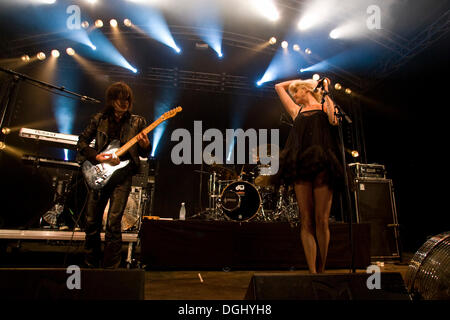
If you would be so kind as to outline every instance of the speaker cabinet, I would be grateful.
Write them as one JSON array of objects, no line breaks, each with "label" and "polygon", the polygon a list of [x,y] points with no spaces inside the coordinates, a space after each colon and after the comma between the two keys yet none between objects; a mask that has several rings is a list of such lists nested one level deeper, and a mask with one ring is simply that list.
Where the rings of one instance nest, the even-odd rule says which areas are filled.
[{"label": "speaker cabinet", "polygon": [[295,275],[285,274],[254,274],[251,280],[244,300],[410,300],[407,290],[400,273],[378,273],[380,282],[379,286],[370,289],[367,282],[373,284],[372,279],[368,279],[375,274],[362,273],[344,274]]},{"label": "speaker cabinet", "polygon": [[398,223],[393,189],[392,180],[388,179],[368,179],[359,178],[354,180],[354,194],[356,219],[357,223],[369,223],[371,231],[371,249],[370,254],[372,259],[400,259]]},{"label": "speaker cabinet", "polygon": [[143,300],[144,296],[145,274],[145,270],[135,270],[117,269],[113,270],[101,269],[79,269],[75,271],[62,268],[19,268],[17,269],[0,269],[0,298],[3,300],[41,299],[48,300]]}]

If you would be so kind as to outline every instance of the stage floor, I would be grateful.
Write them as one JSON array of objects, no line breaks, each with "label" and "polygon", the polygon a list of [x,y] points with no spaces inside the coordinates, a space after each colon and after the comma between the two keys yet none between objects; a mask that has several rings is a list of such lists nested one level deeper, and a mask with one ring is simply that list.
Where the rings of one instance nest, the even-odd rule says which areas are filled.
[{"label": "stage floor", "polygon": [[[264,271],[260,270],[254,271],[203,271],[147,271],[145,278],[145,300],[243,300],[247,291],[251,278],[256,273],[267,273],[297,275],[305,275],[309,274],[307,270],[297,270],[293,271],[283,270],[273,271],[275,270]],[[397,272],[401,274],[404,281],[410,258],[400,263],[386,263],[380,267],[381,272]],[[327,270],[325,274],[347,274],[351,272],[349,269],[337,269],[333,270]],[[366,270],[361,269],[357,269],[356,273],[366,273]],[[409,257],[413,255],[407,255]]]}]

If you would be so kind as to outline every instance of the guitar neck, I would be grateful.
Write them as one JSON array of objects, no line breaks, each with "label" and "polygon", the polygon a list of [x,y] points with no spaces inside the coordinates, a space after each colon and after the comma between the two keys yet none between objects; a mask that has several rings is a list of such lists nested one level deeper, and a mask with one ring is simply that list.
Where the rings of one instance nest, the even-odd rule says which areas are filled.
[{"label": "guitar neck", "polygon": [[115,152],[116,156],[119,157],[126,153],[138,140],[138,136],[140,133],[144,133],[146,135],[150,132],[162,122],[164,121],[160,118],[159,118],[147,127],[140,132],[139,134],[135,136],[126,143]]}]

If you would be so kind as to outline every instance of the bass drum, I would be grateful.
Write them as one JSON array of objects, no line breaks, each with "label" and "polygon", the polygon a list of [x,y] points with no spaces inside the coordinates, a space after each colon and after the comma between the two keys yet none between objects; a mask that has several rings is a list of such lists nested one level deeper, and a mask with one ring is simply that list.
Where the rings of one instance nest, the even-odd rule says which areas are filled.
[{"label": "bass drum", "polygon": [[227,185],[220,196],[222,212],[230,219],[236,221],[247,221],[253,219],[257,214],[261,205],[261,198],[259,193],[255,186],[245,181],[237,181]]}]

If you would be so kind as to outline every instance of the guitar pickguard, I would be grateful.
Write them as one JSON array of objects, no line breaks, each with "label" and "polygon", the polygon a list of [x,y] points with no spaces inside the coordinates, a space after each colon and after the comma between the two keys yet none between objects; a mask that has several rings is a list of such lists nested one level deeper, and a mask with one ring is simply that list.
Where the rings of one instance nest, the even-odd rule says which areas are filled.
[{"label": "guitar pickguard", "polygon": [[[129,164],[130,160],[125,160],[114,166],[107,163],[101,163],[94,165],[88,160],[83,163],[82,167],[82,171],[84,176],[87,183],[91,189],[98,190],[104,187],[111,179],[116,172]],[[113,140],[102,153],[105,153],[114,155],[120,146],[120,141],[116,140]]]}]

